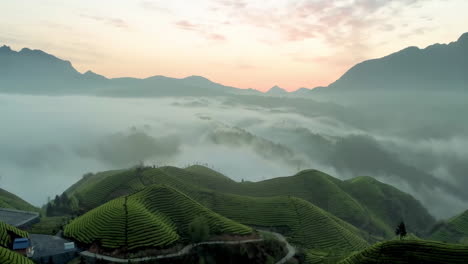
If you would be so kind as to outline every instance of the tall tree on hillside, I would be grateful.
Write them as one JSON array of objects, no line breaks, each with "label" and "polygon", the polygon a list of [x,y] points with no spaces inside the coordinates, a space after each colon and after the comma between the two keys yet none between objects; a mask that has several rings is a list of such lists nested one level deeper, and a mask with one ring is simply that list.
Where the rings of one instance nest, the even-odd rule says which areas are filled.
[{"label": "tall tree on hillside", "polygon": [[395,231],[395,234],[399,236],[401,241],[407,234],[406,227],[403,221],[401,221],[399,225],[397,227]]}]

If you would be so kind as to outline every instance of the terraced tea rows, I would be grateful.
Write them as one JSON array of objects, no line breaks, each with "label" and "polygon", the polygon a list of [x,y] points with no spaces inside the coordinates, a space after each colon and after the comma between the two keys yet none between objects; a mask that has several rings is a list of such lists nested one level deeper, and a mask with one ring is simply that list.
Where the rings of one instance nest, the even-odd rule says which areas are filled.
[{"label": "terraced tea rows", "polygon": [[415,241],[404,241],[391,241],[377,244],[371,247],[353,255],[338,263],[341,264],[362,264],[399,263],[403,264],[406,263],[411,264],[415,263],[434,264],[463,264],[468,263],[468,246],[454,245],[431,241],[423,241],[419,240]]},{"label": "terraced tea rows", "polygon": [[34,264],[34,262],[23,256],[17,253],[7,249],[0,247],[0,263],[5,264]]},{"label": "terraced tea rows", "polygon": [[360,250],[368,246],[367,242],[360,237],[360,231],[354,227],[335,217],[321,209],[301,199],[292,197],[277,197],[263,198],[211,193],[213,202],[212,205],[213,210],[232,219],[245,224],[273,228],[289,236],[291,242],[295,243],[307,248],[316,248],[320,249],[331,248],[339,248],[349,251]]},{"label": "terraced tea rows", "polygon": [[205,218],[212,234],[228,234],[245,235],[253,232],[250,228],[223,217],[209,210],[182,193],[170,187],[157,185],[148,187],[140,192],[127,196],[115,199],[99,207],[76,219],[65,227],[64,235],[87,245],[97,243],[106,248],[126,248],[130,250],[140,248],[150,247],[165,248],[180,240],[186,240],[188,235],[188,227],[192,220],[201,216]]},{"label": "terraced tea rows", "polygon": [[151,186],[138,193],[131,195],[129,199],[137,201],[146,207],[146,209],[152,212],[160,212],[173,221],[177,227],[178,232],[184,235],[188,234],[188,226],[195,217],[203,216],[211,229],[209,230],[215,234],[231,234],[246,235],[251,233],[252,229],[222,216],[205,207],[188,196],[170,187]]},{"label": "terraced tea rows", "polygon": [[432,239],[445,242],[457,243],[468,244],[468,210],[463,213],[451,219],[445,224],[439,227],[431,236]]},{"label": "terraced tea rows", "polygon": [[[331,240],[338,239],[336,245],[349,250],[359,250],[368,245],[362,238],[363,232],[304,200],[288,198],[288,196],[276,197],[252,197],[220,193],[195,185],[197,181],[207,181],[216,186],[217,180],[225,182],[230,180],[222,176],[217,175],[216,172],[202,176],[189,171],[172,167],[165,167],[158,169],[149,169],[137,176],[135,170],[111,176],[102,180],[92,189],[96,190],[88,193],[91,197],[108,197],[110,193],[118,193],[122,194],[131,193],[149,183],[163,183],[173,187],[183,192],[203,205],[224,216],[244,224],[276,229],[289,236],[294,243],[300,243],[308,247],[315,247],[324,248],[332,245]],[[109,182],[118,186],[114,189],[104,186]],[[145,199],[141,199],[141,204],[148,200],[145,194]],[[303,205],[296,211],[296,204]],[[175,209],[171,208],[166,214],[170,214]],[[136,194],[129,197],[137,197],[142,194]],[[181,228],[183,234],[186,228]],[[158,208],[161,212],[165,208]],[[153,205],[159,204],[152,201]],[[98,194],[93,196],[90,194]],[[228,230],[220,230],[223,232]]]},{"label": "terraced tea rows", "polygon": [[69,194],[77,196],[83,209],[88,210],[119,196],[133,193],[151,184],[167,184],[182,191],[198,201],[202,201],[197,196],[199,189],[241,195],[258,197],[285,196],[293,196],[301,198],[378,237],[392,237],[396,219],[404,219],[411,231],[419,234],[434,223],[434,220],[422,206],[412,197],[391,186],[379,182],[369,177],[360,177],[346,181],[342,181],[331,176],[316,170],[306,170],[289,177],[280,177],[255,183],[249,182],[238,183],[215,171],[202,166],[192,166],[185,169],[173,167],[163,167],[155,169],[146,169],[141,172],[135,169],[116,172],[105,172],[96,174],[70,189]]},{"label": "terraced tea rows", "polygon": [[27,237],[29,236],[28,233],[17,228],[7,224],[3,222],[0,222],[0,247],[10,248],[13,242],[14,238]]},{"label": "terraced tea rows", "polygon": [[305,200],[329,212],[338,217],[375,235],[390,238],[393,234],[396,219],[404,219],[413,232],[423,232],[424,227],[430,227],[435,221],[419,202],[409,195],[389,185],[381,183],[370,177],[360,177],[347,181],[342,181],[317,170],[306,170],[289,177],[280,177],[258,182],[248,182],[238,183],[217,172],[202,166],[192,166],[185,169],[181,169],[173,167],[164,167],[160,168],[164,173],[191,185],[220,192],[258,197],[285,196],[294,196]]}]

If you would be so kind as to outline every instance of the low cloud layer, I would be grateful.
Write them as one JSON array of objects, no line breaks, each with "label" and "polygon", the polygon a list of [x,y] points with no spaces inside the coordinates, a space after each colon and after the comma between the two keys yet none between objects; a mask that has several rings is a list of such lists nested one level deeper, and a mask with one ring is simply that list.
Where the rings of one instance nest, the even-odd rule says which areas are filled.
[{"label": "low cloud layer", "polygon": [[[468,138],[455,131],[458,122],[445,123],[445,129],[435,137],[427,133],[417,138],[414,131],[426,124],[400,120],[400,130],[382,129],[388,121],[368,118],[358,108],[330,103],[318,103],[311,100],[239,97],[221,98],[182,98],[136,99],[84,97],[79,96],[59,97],[0,95],[0,111],[5,114],[0,117],[2,125],[0,157],[0,187],[17,194],[36,205],[41,205],[50,197],[62,192],[86,173],[128,167],[143,161],[147,164],[185,166],[192,164],[206,164],[234,179],[256,181],[281,176],[292,175],[302,169],[315,168],[343,179],[362,175],[373,176],[412,194],[424,204],[438,218],[448,217],[466,209],[468,198],[462,187],[468,185],[466,178],[468,151]],[[380,107],[381,116],[388,115],[384,107]]]}]

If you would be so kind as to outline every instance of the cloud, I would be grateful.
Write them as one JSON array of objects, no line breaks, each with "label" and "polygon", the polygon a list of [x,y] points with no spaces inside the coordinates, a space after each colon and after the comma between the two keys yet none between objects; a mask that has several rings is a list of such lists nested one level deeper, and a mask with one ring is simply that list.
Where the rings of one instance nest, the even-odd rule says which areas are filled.
[{"label": "cloud", "polygon": [[210,35],[209,34],[209,38],[213,40],[221,41],[225,41],[227,39],[224,36],[219,34],[214,33]]},{"label": "cloud", "polygon": [[217,3],[225,7],[228,7],[238,9],[243,9],[247,6],[247,2],[242,0],[217,0]]},{"label": "cloud", "polygon": [[199,25],[196,25],[186,20],[181,20],[174,23],[177,27],[178,27],[184,30],[189,30],[200,31],[201,29]]},{"label": "cloud", "polygon": [[205,25],[199,24],[195,24],[187,20],[179,20],[174,23],[178,28],[182,30],[191,31],[195,32],[199,34],[204,38],[209,40],[218,41],[225,41],[227,40],[225,36],[215,32],[209,27]]},{"label": "cloud", "polygon": [[111,26],[122,29],[129,29],[129,27],[128,23],[124,20],[120,18],[109,17],[97,16],[83,14],[79,15],[84,18],[90,19],[95,21],[104,23]]},{"label": "cloud", "polygon": [[140,7],[141,7],[146,10],[157,11],[166,13],[172,13],[169,9],[158,3],[154,1],[144,0],[139,2]]},{"label": "cloud", "polygon": [[177,154],[179,151],[180,143],[177,137],[173,136],[169,136],[161,138],[156,138],[147,134],[145,131],[140,131],[135,128],[130,131],[123,133],[121,132],[106,136],[86,146],[78,148],[76,153],[83,158],[93,158],[110,165],[114,167],[129,167],[145,160],[154,159],[165,161]]},{"label": "cloud", "polygon": [[[223,0],[213,0],[218,5],[220,10],[225,10],[233,24],[245,24],[276,33],[282,41],[295,42],[316,39],[324,40],[329,46],[339,50],[346,50],[353,49],[353,58],[360,59],[373,45],[370,41],[374,32],[383,31],[388,32],[396,29],[397,24],[393,23],[393,18],[407,8],[412,7],[423,0],[397,0],[393,1],[369,0],[340,1],[336,0],[311,0],[287,2],[284,6],[279,7],[266,4],[262,6],[255,7],[248,5],[243,1]],[[269,43],[275,44],[278,42],[270,41]]]}]

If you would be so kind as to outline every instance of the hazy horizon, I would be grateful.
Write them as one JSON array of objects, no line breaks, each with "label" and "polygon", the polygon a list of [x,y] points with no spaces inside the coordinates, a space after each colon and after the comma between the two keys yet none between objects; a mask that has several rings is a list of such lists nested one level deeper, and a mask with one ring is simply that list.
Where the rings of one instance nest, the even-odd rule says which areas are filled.
[{"label": "hazy horizon", "polygon": [[322,1],[279,1],[205,0],[196,4],[177,1],[169,3],[157,0],[125,1],[113,1],[112,13],[107,12],[109,7],[105,2],[85,1],[41,1],[22,0],[2,2],[0,6],[4,13],[0,18],[0,43],[10,46],[17,50],[26,47],[43,50],[71,62],[81,73],[90,70],[108,77],[135,77],[142,78],[157,75],[179,78],[194,75],[203,76],[218,83],[239,88],[252,88],[264,91],[276,85],[292,91],[302,87],[312,88],[327,85],[334,81],[353,65],[367,59],[378,58],[410,46],[418,46],[422,48],[434,43],[446,43],[450,40],[456,40],[466,29],[463,10],[468,8],[468,2],[459,0],[453,1],[432,0],[428,1],[399,0],[395,1]]}]

